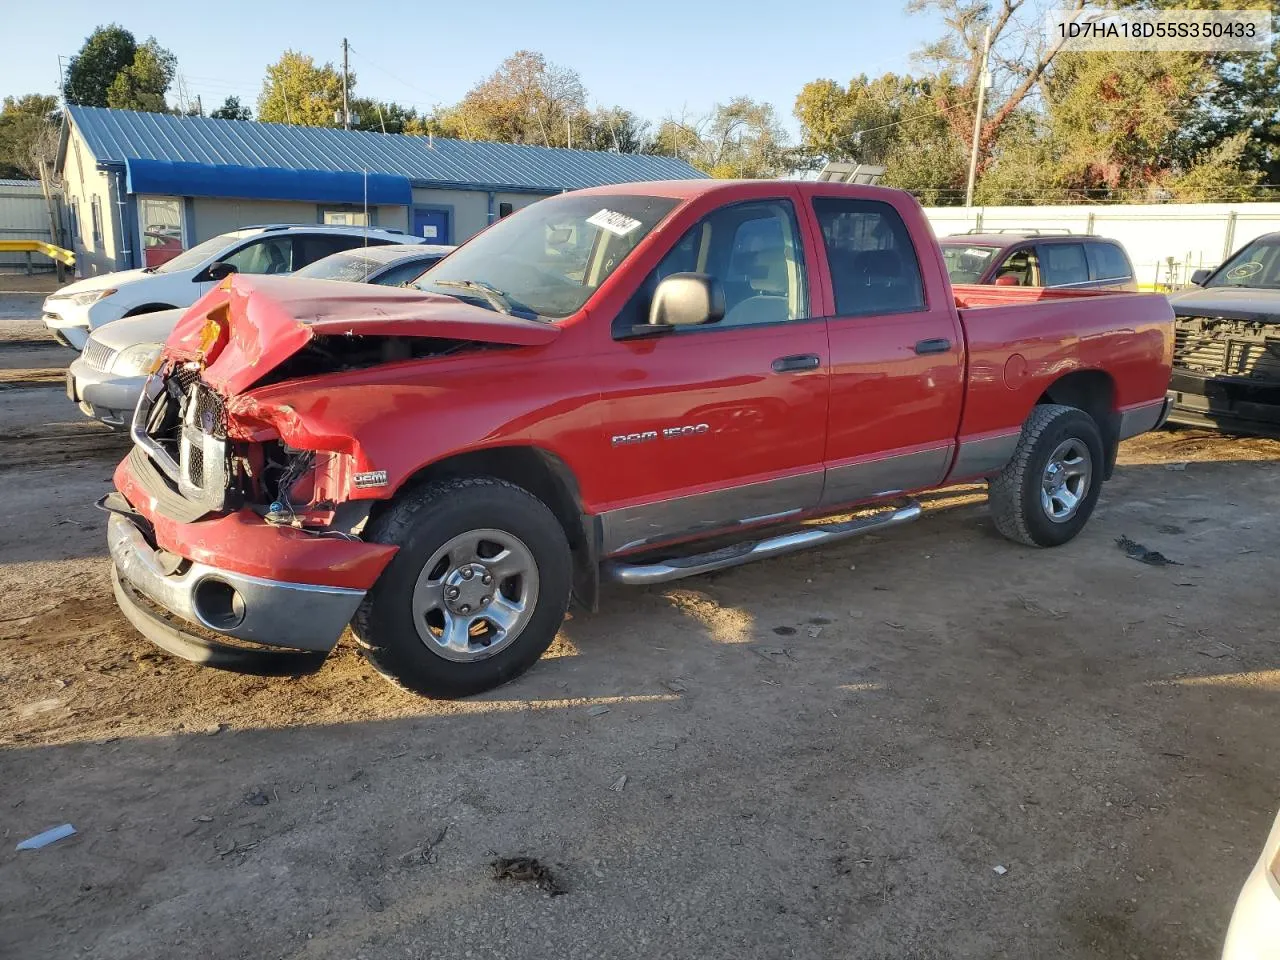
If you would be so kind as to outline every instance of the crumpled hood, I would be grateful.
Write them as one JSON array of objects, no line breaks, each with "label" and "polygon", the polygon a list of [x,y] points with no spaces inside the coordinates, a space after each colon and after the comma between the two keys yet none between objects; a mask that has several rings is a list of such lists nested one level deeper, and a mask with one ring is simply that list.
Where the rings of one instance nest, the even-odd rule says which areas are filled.
[{"label": "crumpled hood", "polygon": [[411,289],[298,278],[235,275],[220,283],[185,312],[167,341],[166,356],[181,361],[196,360],[205,364],[201,380],[224,396],[238,395],[304,347],[315,336],[388,336],[421,337],[522,346],[546,345],[556,339],[561,328],[549,323],[505,315],[452,298]]},{"label": "crumpled hood", "polygon": [[1176,315],[1188,316],[1217,317],[1267,323],[1280,323],[1280,290],[1249,288],[1208,287],[1196,289],[1169,297]]}]

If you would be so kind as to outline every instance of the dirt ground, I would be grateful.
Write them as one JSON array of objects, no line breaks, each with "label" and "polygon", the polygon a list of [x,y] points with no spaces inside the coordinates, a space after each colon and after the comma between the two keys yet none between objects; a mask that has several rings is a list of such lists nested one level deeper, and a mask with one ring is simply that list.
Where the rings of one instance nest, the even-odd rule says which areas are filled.
[{"label": "dirt ground", "polygon": [[[318,674],[302,679],[260,679],[202,669],[153,650],[115,611],[108,580],[103,517],[93,508],[126,444],[80,417],[51,376],[70,355],[12,319],[0,330],[0,706],[0,957],[337,959],[398,957],[1003,958],[1206,958],[1217,954],[1234,899],[1280,802],[1275,716],[1280,700],[1280,636],[1275,629],[1280,443],[1166,431],[1128,443],[1092,522],[1078,541],[1051,552],[1016,547],[995,534],[977,488],[936,495],[919,524],[662,588],[609,590],[600,614],[574,613],[549,656],[518,682],[475,700],[445,704],[409,697],[380,680],[347,643]],[[495,857],[534,856],[554,871],[564,896],[492,874]],[[67,821],[78,833],[38,852],[14,852],[17,841]],[[1156,568],[1133,561],[1114,542],[1125,535],[1181,564]]]}]

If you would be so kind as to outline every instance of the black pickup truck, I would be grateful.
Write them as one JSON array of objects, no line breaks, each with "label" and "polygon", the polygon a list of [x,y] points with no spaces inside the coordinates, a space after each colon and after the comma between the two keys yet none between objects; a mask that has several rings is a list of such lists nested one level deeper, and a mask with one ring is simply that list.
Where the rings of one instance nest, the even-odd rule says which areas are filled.
[{"label": "black pickup truck", "polygon": [[1196,271],[1191,280],[1198,287],[1169,297],[1175,313],[1175,348],[1170,392],[1174,402],[1169,419],[1175,422],[1215,427],[1224,431],[1280,437],[1280,232],[1257,237],[1213,271]]}]

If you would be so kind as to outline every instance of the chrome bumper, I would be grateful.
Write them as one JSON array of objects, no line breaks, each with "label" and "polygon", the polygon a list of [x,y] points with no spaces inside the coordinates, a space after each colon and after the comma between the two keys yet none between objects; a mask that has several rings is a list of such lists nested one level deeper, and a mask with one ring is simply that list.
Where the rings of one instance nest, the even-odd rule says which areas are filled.
[{"label": "chrome bumper", "polygon": [[[273,581],[223,570],[192,561],[181,574],[166,572],[165,555],[151,548],[135,523],[122,513],[111,513],[108,526],[109,551],[120,583],[182,620],[226,636],[262,645],[325,654],[333,648],[365,595],[363,590]],[[173,649],[139,621],[138,616],[165,625],[165,621],[136,604],[124,610],[134,624],[155,643]],[[183,634],[186,643],[211,645],[197,636]]]}]

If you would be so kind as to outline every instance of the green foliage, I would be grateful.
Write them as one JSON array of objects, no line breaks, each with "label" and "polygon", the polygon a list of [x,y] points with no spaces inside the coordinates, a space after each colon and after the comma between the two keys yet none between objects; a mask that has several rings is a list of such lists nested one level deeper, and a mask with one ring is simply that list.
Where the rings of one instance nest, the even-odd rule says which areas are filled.
[{"label": "green foliage", "polygon": [[118,75],[133,64],[138,50],[134,34],[116,24],[96,28],[69,63],[64,88],[64,96],[69,104],[108,107],[108,91]]},{"label": "green foliage", "polygon": [[210,117],[217,119],[240,120],[252,120],[252,112],[248,106],[242,106],[237,96],[227,96],[224,101],[223,105],[210,113]]},{"label": "green foliage", "polygon": [[754,101],[744,96],[716,106],[711,114],[692,122],[668,118],[660,126],[647,152],[677,156],[715,178],[771,178],[784,175],[792,169],[796,159],[794,152],[787,146],[785,135],[772,105]]},{"label": "green foliage", "polygon": [[51,166],[56,147],[60,120],[56,96],[41,94],[30,94],[20,97],[5,97],[0,115],[0,178],[33,179],[40,177],[40,161]]},{"label": "green foliage", "polygon": [[391,102],[375,100],[371,98],[355,98],[350,100],[350,108],[353,115],[352,122],[352,129],[383,132],[390,134],[417,133],[423,132],[421,119],[415,109]]},{"label": "green foliage", "polygon": [[573,144],[575,148],[622,153],[643,153],[649,144],[649,124],[630,111],[618,106],[609,108],[600,107],[585,116],[573,132]]},{"label": "green foliage", "polygon": [[113,108],[152,112],[167,112],[165,94],[173,80],[177,64],[176,57],[169,51],[159,45],[153,36],[143,45],[138,47],[131,63],[119,71],[107,90],[107,106]]},{"label": "green foliage", "polygon": [[[269,65],[258,102],[258,116],[260,121],[310,126],[335,126],[341,123],[334,117],[342,111],[342,75],[329,63],[317,67],[312,57],[288,49],[276,63]],[[352,73],[349,77],[349,96],[356,83]]]},{"label": "green foliage", "polygon": [[794,111],[802,127],[801,153],[807,158],[806,166],[816,167],[829,160],[869,163],[887,167],[883,183],[913,191],[926,203],[944,203],[951,194],[963,188],[966,172],[965,147],[949,126],[942,103],[954,86],[944,78],[918,78],[888,74],[872,80],[863,75],[853,79],[846,88],[831,80],[818,80],[806,85],[798,95]]},{"label": "green foliage", "polygon": [[1250,167],[1247,157],[1250,145],[1249,133],[1242,131],[1224,140],[1193,162],[1185,171],[1169,177],[1165,185],[1172,198],[1181,202],[1224,202],[1260,199],[1256,187],[1263,175],[1259,171]]},{"label": "green foliage", "polygon": [[504,60],[494,73],[472,88],[459,103],[440,112],[437,118],[442,134],[468,139],[533,144],[556,147],[567,146],[574,127],[582,128],[586,122],[586,94],[579,75],[575,71],[548,62],[542,54],[522,49]]}]

